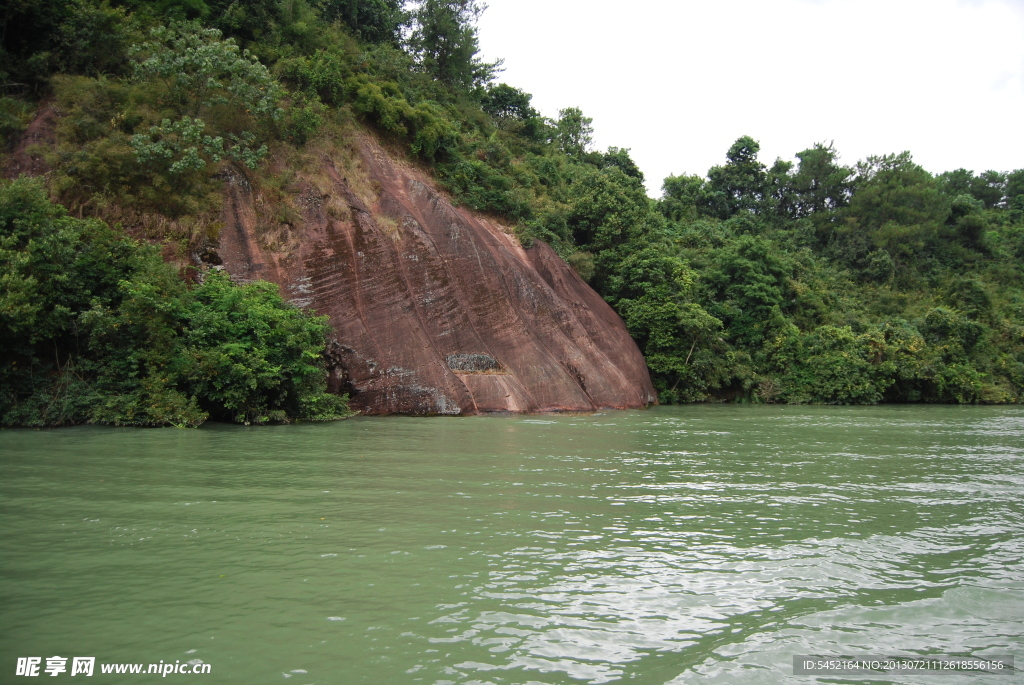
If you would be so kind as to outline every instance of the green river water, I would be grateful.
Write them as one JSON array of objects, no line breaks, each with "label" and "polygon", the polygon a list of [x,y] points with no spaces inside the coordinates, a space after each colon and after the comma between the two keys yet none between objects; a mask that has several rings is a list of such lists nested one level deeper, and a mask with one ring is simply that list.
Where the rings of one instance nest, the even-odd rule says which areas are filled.
[{"label": "green river water", "polygon": [[359,418],[330,424],[255,428],[209,425],[197,430],[85,428],[0,432],[0,683],[36,682],[14,674],[17,657],[96,656],[95,682],[154,682],[156,675],[103,675],[99,663],[201,661],[211,665],[210,675],[167,675],[167,682],[327,684],[640,683],[1024,683],[1023,675],[793,676],[793,655],[1014,655],[1024,667],[1024,408],[902,406],[869,408],[685,406],[579,416],[436,418]]}]

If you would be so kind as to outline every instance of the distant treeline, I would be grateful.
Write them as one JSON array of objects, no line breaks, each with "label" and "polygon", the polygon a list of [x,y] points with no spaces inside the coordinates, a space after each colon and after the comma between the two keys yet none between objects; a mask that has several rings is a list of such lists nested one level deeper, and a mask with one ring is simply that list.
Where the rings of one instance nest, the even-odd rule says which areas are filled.
[{"label": "distant treeline", "polygon": [[[8,425],[101,421],[145,424],[194,423],[205,414],[241,420],[338,415],[344,409],[323,399],[321,362],[302,367],[323,348],[323,321],[289,313],[310,338],[271,366],[299,364],[262,395],[237,400],[263,381],[246,378],[201,385],[191,341],[204,316],[193,308],[229,306],[208,292],[243,290],[223,278],[173,286],[182,306],[163,339],[154,332],[103,342],[96,327],[103,316],[122,316],[136,289],[164,278],[145,242],[163,242],[165,255],[193,252],[216,234],[224,180],[242,176],[261,190],[282,223],[297,215],[281,180],[266,172],[271,159],[298,159],[319,140],[368,126],[429,169],[460,204],[510,222],[524,242],[545,239],[620,313],[647,359],[662,402],[721,400],[803,403],[950,402],[1017,402],[1024,388],[1024,171],[928,173],[904,151],[844,166],[832,145],[818,142],[796,155],[797,162],[759,162],[757,141],[741,136],[708,175],[665,178],[662,199],[652,202],[643,191],[643,176],[625,149],[593,150],[591,120],[572,106],[550,120],[532,108],[530,94],[496,80],[501,65],[480,59],[476,23],[483,6],[472,0],[124,0],[18,0],[0,14],[0,129],[8,156],[42,103],[57,108],[56,145],[36,152],[46,165],[45,195],[70,213],[46,204],[41,185],[22,182],[4,187],[35,219],[6,207],[0,237],[2,363],[0,421]],[[33,241],[71,241],[80,252],[99,239],[137,256],[129,273],[114,264],[78,272],[82,291],[72,296],[49,283],[42,262],[32,262]],[[288,308],[265,285],[228,296],[274,317]],[[25,302],[59,323],[26,328]],[[154,309],[132,314],[155,327],[163,314]],[[147,241],[133,242],[105,228],[103,220]],[[159,347],[179,362],[154,362],[146,356]],[[252,342],[277,355],[277,341]],[[103,362],[120,349],[121,365]],[[124,259],[103,247],[103,259]]]}]

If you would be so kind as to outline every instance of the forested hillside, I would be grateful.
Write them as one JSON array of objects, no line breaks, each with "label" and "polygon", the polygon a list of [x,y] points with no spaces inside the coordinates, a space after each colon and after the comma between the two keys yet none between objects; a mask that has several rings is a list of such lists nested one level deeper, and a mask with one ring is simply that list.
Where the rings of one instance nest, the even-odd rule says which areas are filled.
[{"label": "forested hillside", "polygon": [[[322,392],[323,322],[289,309],[274,293],[212,276],[199,283],[191,263],[218,234],[223,185],[240,179],[258,189],[275,224],[286,228],[298,219],[287,176],[270,172],[367,128],[432,173],[458,203],[513,225],[523,243],[544,239],[620,313],[645,356],[663,403],[719,400],[802,403],[1017,402],[1024,388],[1024,171],[930,173],[903,151],[845,165],[829,143],[810,141],[794,162],[760,162],[758,141],[742,135],[706,176],[669,176],[658,201],[650,200],[627,149],[593,150],[591,120],[571,106],[550,120],[533,109],[529,93],[500,82],[500,65],[480,59],[475,22],[483,8],[472,0],[175,0],[15,0],[3,11],[0,118],[8,176],[30,167],[45,171],[42,180],[6,182],[0,212],[1,423],[46,425],[92,421],[148,425],[198,423],[206,414],[245,421],[341,415],[345,409]],[[53,139],[32,147],[18,146],[31,122],[47,107],[54,113]],[[266,316],[295,320],[289,351],[257,334]],[[253,319],[233,331],[204,333],[222,311]]]}]

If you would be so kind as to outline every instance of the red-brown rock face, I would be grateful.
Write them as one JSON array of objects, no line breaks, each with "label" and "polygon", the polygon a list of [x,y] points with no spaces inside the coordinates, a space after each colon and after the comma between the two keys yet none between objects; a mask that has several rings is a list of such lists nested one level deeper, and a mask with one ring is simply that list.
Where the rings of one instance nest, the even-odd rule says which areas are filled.
[{"label": "red-brown rock face", "polygon": [[303,223],[291,252],[266,250],[256,236],[257,219],[250,191],[240,183],[231,185],[219,252],[225,267],[236,279],[266,279],[278,282],[287,298],[329,316],[338,340],[329,351],[337,363],[334,385],[352,393],[352,406],[368,413],[457,414],[500,411],[519,412],[575,411],[646,406],[656,400],[644,360],[616,313],[542,242],[526,250],[497,224],[454,207],[434,189],[428,177],[389,158],[371,139],[360,140],[362,162],[380,195],[370,206],[360,200],[330,159],[323,160],[334,190],[347,206],[349,216],[338,218],[326,210],[328,195],[312,190],[302,195]]}]

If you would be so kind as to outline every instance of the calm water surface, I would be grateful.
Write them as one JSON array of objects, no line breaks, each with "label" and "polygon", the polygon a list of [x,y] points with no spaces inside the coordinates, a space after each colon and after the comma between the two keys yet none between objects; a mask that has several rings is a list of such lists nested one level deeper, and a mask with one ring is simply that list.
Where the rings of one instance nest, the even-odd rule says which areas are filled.
[{"label": "calm water surface", "polygon": [[[695,406],[581,416],[357,419],[331,424],[252,429],[215,425],[192,431],[91,428],[0,432],[0,682],[31,682],[14,676],[16,656],[92,655],[100,662],[204,661],[213,665],[210,676],[167,676],[173,681],[306,684],[743,683],[855,682],[1022,683],[1023,676],[887,676],[888,680],[793,677],[793,654],[1012,654],[1024,662],[1024,409],[957,407],[840,408]],[[153,678],[96,674],[96,682],[151,682]]]}]

